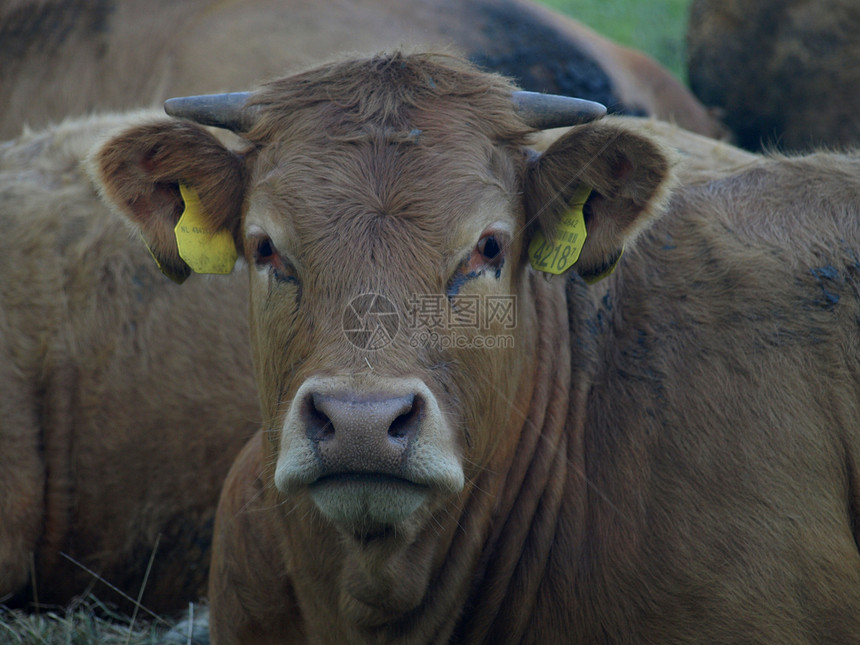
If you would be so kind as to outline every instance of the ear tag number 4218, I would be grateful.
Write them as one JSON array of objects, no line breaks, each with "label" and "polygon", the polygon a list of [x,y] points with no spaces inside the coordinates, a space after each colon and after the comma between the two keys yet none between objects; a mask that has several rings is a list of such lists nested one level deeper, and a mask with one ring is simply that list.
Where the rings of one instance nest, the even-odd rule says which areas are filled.
[{"label": "ear tag number 4218", "polygon": [[558,275],[567,271],[578,259],[585,241],[587,233],[584,222],[583,207],[592,189],[586,186],[580,186],[571,200],[569,208],[563,215],[556,229],[554,237],[550,240],[546,239],[542,232],[538,231],[531,241],[528,252],[533,267],[538,270]]},{"label": "ear tag number 4218", "polygon": [[185,209],[174,229],[179,255],[195,273],[222,274],[229,274],[233,269],[238,256],[232,236],[227,230],[213,232],[208,229],[205,222],[199,197],[193,188],[180,184],[180,191],[185,204]]}]

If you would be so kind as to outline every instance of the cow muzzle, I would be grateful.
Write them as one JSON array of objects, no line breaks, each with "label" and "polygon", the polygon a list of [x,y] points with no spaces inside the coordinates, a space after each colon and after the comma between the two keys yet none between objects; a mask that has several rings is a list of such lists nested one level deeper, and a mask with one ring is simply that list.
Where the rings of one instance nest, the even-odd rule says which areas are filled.
[{"label": "cow muzzle", "polygon": [[299,389],[290,406],[281,433],[281,446],[275,473],[275,486],[286,496],[305,488],[321,512],[334,522],[355,531],[375,527],[394,526],[404,521],[433,499],[459,492],[463,488],[464,477],[457,441],[432,392],[419,379],[353,379],[349,377],[310,378]]}]

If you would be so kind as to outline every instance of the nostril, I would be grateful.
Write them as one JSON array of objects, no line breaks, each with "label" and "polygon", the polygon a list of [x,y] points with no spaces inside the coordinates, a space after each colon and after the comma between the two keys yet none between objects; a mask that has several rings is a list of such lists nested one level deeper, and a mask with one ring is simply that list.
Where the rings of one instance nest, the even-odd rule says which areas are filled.
[{"label": "nostril", "polygon": [[307,436],[313,441],[324,441],[332,438],[335,430],[332,421],[327,414],[321,411],[322,403],[317,397],[324,398],[317,394],[313,394],[305,400],[302,411],[302,415],[305,425]]},{"label": "nostril", "polygon": [[322,393],[314,392],[307,394],[302,403],[301,416],[308,439],[317,444],[325,443],[327,451],[344,449],[348,446],[361,446],[360,450],[386,450],[382,443],[386,437],[404,446],[417,432],[424,414],[425,402],[420,395],[413,393],[394,396],[372,393],[359,396],[350,392]]},{"label": "nostril", "polygon": [[388,429],[388,436],[397,439],[402,439],[407,437],[415,431],[419,424],[424,412],[424,402],[421,396],[410,395],[411,403],[408,409],[396,417],[390,425]]}]

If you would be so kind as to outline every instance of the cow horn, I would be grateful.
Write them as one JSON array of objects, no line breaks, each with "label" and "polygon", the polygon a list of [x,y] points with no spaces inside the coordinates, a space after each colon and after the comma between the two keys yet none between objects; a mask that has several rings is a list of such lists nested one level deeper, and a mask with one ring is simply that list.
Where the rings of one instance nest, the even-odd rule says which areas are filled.
[{"label": "cow horn", "polygon": [[200,124],[224,128],[237,132],[246,132],[252,128],[256,117],[256,111],[245,107],[246,100],[251,96],[251,92],[236,92],[230,93],[182,97],[168,99],[164,104],[165,112],[171,116],[185,118]]},{"label": "cow horn", "polygon": [[605,106],[597,102],[565,96],[524,91],[515,91],[512,97],[516,112],[523,121],[536,129],[546,129],[570,126],[589,122],[603,117],[607,111]]},{"label": "cow horn", "polygon": [[[599,119],[606,114],[606,107],[599,103],[572,97],[523,91],[513,92],[512,99],[516,112],[525,123],[537,129],[545,129],[575,125]],[[170,99],[165,102],[164,109],[168,115],[189,119],[200,124],[226,128],[236,132],[246,132],[253,127],[257,111],[245,107],[251,92],[235,92],[231,93],[183,97]]]}]

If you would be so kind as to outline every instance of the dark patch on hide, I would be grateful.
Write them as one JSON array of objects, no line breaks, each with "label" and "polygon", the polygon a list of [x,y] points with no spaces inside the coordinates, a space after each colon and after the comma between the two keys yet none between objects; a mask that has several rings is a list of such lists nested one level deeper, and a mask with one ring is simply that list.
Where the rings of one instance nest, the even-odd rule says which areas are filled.
[{"label": "dark patch on hide", "polygon": [[833,309],[840,302],[840,295],[831,289],[840,282],[844,282],[838,270],[830,264],[822,267],[809,269],[821,290],[824,298],[823,307],[829,310]]},{"label": "dark patch on hide", "polygon": [[537,20],[535,16],[525,15],[516,6],[486,2],[474,2],[470,10],[475,15],[469,19],[472,25],[479,25],[483,37],[480,45],[468,53],[469,59],[478,65],[510,77],[524,89],[539,92],[546,92],[579,97],[600,102],[613,114],[644,115],[644,110],[637,106],[623,105],[615,92],[612,82],[602,67],[575,44],[572,39],[550,24]]},{"label": "dark patch on hide", "polygon": [[41,58],[48,58],[56,54],[66,41],[72,32],[77,32],[89,40],[96,51],[105,49],[103,40],[109,29],[109,19],[114,9],[114,0],[55,0],[40,6],[33,3],[22,6],[0,17],[0,67],[8,67],[12,62],[27,58],[29,50],[34,49]]}]

